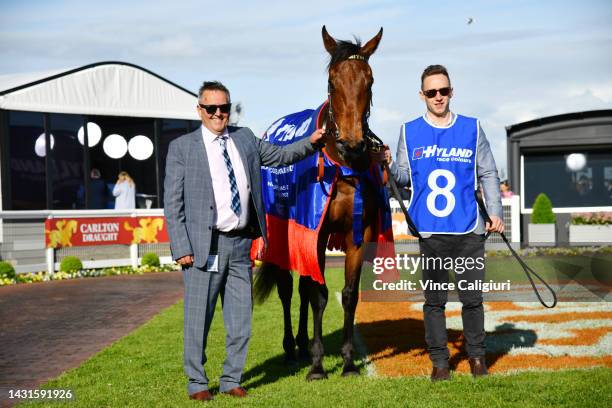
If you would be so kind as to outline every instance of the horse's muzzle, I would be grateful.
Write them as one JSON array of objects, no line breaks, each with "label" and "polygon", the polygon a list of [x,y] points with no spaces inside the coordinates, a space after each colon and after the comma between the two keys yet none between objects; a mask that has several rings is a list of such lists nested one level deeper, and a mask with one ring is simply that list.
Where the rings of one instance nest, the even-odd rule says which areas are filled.
[{"label": "horse's muzzle", "polygon": [[365,141],[362,140],[353,146],[349,146],[348,142],[342,140],[338,140],[336,144],[338,151],[341,155],[346,161],[351,162],[355,161],[359,159],[365,155],[367,148]]}]

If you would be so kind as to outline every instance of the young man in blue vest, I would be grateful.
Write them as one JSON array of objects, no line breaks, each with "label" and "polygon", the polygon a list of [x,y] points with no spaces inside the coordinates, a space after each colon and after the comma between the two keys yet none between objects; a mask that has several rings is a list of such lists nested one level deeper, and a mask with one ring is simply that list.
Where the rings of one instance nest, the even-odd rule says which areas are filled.
[{"label": "young man in blue vest", "polygon": [[[469,283],[484,280],[484,257],[485,231],[502,232],[504,228],[497,170],[489,144],[478,120],[451,112],[449,106],[453,91],[447,69],[440,65],[431,65],[423,71],[419,96],[426,104],[427,112],[422,116],[403,125],[401,129],[396,160],[389,168],[399,186],[412,186],[412,196],[409,207],[409,213],[423,238],[420,242],[421,253],[429,261],[423,269],[423,282],[449,283],[446,259],[453,259],[455,282],[464,281],[464,287]],[[431,377],[433,381],[450,379],[445,310],[448,294],[448,290],[425,290],[424,317],[426,342],[433,367]],[[471,372],[475,376],[486,375],[484,315],[482,290],[462,290],[457,288],[461,303],[464,334]],[[478,208],[475,192],[479,187],[483,190],[491,222],[485,224]],[[392,156],[387,152],[386,158],[389,163]],[[444,260],[444,267],[438,262],[437,258]]]}]

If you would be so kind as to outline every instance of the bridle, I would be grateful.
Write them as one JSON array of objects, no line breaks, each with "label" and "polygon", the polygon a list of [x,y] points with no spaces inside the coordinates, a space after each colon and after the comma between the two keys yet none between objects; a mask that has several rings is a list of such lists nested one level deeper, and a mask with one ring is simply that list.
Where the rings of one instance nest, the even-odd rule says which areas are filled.
[{"label": "bridle", "polygon": [[[370,114],[370,108],[372,105],[372,93],[371,86],[368,90],[368,107],[362,118],[362,127],[367,150],[373,152],[379,152],[384,148],[384,144],[381,139],[376,136],[371,130],[369,126],[368,121]],[[333,132],[332,136],[336,142],[340,141],[340,132],[333,113],[332,103],[332,96],[333,88],[330,80],[328,80],[328,112],[327,114],[328,122],[332,125],[333,129],[332,131],[329,126],[326,130],[326,134]],[[367,58],[359,54],[353,54],[346,59],[349,60],[365,61],[367,65],[368,61]]]},{"label": "bridle", "polygon": [[[377,154],[381,153],[386,148],[383,142],[370,128],[368,122],[370,114],[370,108],[372,104],[371,86],[368,90],[368,107],[362,118],[362,125],[363,133],[366,145],[366,154],[370,153]],[[333,127],[333,138],[335,142],[340,141],[340,132],[333,113],[332,102],[332,98],[333,88],[330,80],[328,80],[327,122],[333,126],[326,127],[325,134],[328,135],[331,133]],[[318,148],[319,151],[317,167],[317,181],[322,184],[324,176],[324,156],[323,152],[324,144],[320,144]],[[367,58],[358,54],[353,54],[346,59],[349,60],[359,60],[367,63]],[[387,184],[388,174],[386,168],[383,173],[383,184]]]}]

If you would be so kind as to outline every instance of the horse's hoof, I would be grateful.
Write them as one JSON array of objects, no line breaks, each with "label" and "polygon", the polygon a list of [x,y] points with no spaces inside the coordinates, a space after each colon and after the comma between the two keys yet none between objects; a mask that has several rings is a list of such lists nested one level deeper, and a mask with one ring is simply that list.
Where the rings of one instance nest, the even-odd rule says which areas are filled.
[{"label": "horse's hoof", "polygon": [[320,380],[328,378],[326,373],[321,369],[313,370],[311,368],[311,370],[306,377],[308,381]]},{"label": "horse's hoof", "polygon": [[354,370],[343,370],[342,377],[346,377],[359,376],[360,374],[359,370],[355,368]]},{"label": "horse's hoof", "polygon": [[352,376],[356,376],[360,375],[359,369],[351,362],[351,363],[344,366],[343,369],[342,376],[345,377]]}]

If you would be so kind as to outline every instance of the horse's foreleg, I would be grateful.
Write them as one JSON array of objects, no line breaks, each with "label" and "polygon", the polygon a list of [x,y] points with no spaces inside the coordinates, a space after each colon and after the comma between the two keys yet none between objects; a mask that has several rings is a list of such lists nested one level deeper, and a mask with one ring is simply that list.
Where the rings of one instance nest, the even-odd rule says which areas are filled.
[{"label": "horse's foreleg", "polygon": [[323,315],[328,299],[328,290],[326,286],[313,281],[310,284],[310,301],[313,312],[313,340],[311,349],[312,361],[312,365],[307,376],[307,380],[314,380],[328,378],[323,368],[322,361],[324,353],[324,348],[322,338],[322,327]]},{"label": "horse's foreleg", "polygon": [[299,280],[300,309],[299,324],[296,340],[300,359],[309,359],[310,355],[308,349],[308,330],[309,296],[310,284],[312,281],[309,277],[301,276]]},{"label": "horse's foreleg", "polygon": [[291,311],[291,300],[293,292],[293,279],[291,273],[286,270],[278,269],[276,272],[277,288],[278,294],[283,307],[284,327],[283,348],[285,352],[285,360],[292,363],[296,363],[295,348],[295,341],[292,330]]},{"label": "horse's foreleg", "polygon": [[358,295],[361,263],[362,259],[362,247],[357,248],[351,245],[347,250],[345,264],[345,285],[342,291],[342,303],[344,311],[343,343],[341,351],[344,362],[342,376],[354,375],[358,375],[359,371],[353,361],[354,347],[353,343],[354,337],[354,323],[356,307],[358,302]]}]

